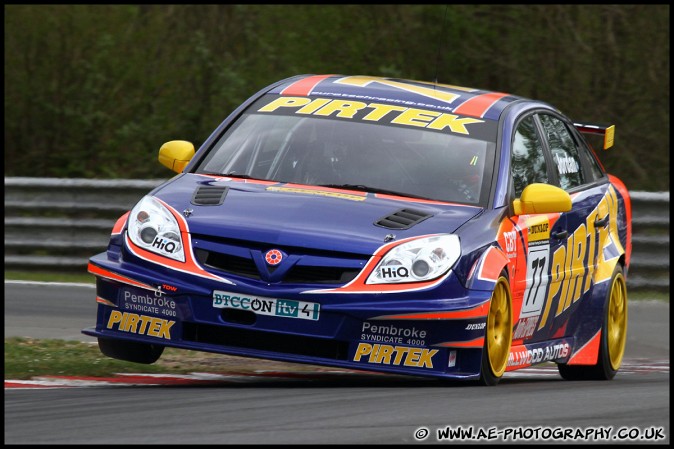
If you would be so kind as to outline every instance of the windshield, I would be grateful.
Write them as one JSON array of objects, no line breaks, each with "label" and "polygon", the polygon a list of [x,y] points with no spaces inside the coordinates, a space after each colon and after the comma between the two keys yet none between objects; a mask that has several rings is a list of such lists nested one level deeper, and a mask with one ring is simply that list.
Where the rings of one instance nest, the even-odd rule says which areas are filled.
[{"label": "windshield", "polygon": [[474,204],[486,204],[493,164],[493,143],[469,137],[405,126],[309,116],[248,113],[241,116],[215,144],[198,166],[195,172],[233,176],[250,177],[263,180],[360,190],[450,202]]}]

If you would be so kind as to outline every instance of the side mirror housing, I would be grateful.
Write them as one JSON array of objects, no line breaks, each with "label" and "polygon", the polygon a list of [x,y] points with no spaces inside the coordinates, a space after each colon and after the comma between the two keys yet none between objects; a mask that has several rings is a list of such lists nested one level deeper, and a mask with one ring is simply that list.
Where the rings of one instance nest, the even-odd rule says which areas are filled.
[{"label": "side mirror housing", "polygon": [[164,143],[159,151],[158,159],[160,163],[173,171],[180,174],[195,154],[195,150],[194,146],[191,142],[179,140],[175,140]]},{"label": "side mirror housing", "polygon": [[571,210],[572,204],[570,196],[567,192],[558,187],[546,184],[534,183],[527,186],[523,191],[520,198],[513,201],[513,210],[516,215],[550,213],[561,213]]}]

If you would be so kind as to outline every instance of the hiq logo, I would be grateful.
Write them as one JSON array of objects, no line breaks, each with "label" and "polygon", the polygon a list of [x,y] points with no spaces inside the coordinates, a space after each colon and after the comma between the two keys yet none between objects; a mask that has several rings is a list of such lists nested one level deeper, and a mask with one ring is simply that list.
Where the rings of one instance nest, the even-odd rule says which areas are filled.
[{"label": "hiq logo", "polygon": [[172,253],[176,251],[177,247],[176,242],[168,239],[164,239],[159,237],[155,237],[154,241],[152,242],[152,246],[160,250],[168,253]]},{"label": "hiq logo", "polygon": [[402,266],[385,266],[380,268],[380,277],[384,279],[396,279],[405,278],[409,277],[409,271],[406,267]]}]

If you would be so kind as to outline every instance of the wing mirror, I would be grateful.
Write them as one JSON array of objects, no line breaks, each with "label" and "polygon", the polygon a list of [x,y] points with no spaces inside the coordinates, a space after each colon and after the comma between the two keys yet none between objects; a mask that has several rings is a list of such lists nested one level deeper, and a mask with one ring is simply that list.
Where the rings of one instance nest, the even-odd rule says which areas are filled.
[{"label": "wing mirror", "polygon": [[538,183],[534,183],[527,186],[523,191],[520,198],[513,201],[513,210],[516,215],[548,213],[560,213],[570,211],[572,206],[570,195],[561,188],[547,184]]},{"label": "wing mirror", "polygon": [[160,163],[173,171],[177,173],[181,173],[195,154],[195,150],[194,146],[191,142],[178,140],[175,140],[164,143],[159,151],[158,159]]}]

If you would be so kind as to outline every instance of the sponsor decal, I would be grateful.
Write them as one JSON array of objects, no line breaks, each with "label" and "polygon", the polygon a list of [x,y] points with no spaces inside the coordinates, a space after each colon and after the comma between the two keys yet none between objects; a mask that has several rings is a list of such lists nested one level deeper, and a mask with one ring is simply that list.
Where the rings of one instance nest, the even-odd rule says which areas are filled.
[{"label": "sponsor decal", "polygon": [[566,357],[570,354],[570,345],[564,342],[541,347],[533,348],[529,349],[524,347],[519,347],[523,349],[516,349],[509,354],[507,367],[527,366]]},{"label": "sponsor decal", "polygon": [[283,259],[283,255],[280,251],[276,249],[272,249],[265,254],[265,260],[267,264],[274,266],[279,264],[282,260]]},{"label": "sponsor decal", "polygon": [[421,346],[425,345],[425,339],[427,335],[427,330],[420,330],[413,326],[413,327],[390,325],[373,324],[367,321],[362,323],[361,334],[361,340],[399,344],[416,345]]},{"label": "sponsor decal", "polygon": [[171,329],[175,321],[154,317],[146,316],[128,312],[121,312],[115,309],[111,313],[105,328],[121,331],[171,340]]},{"label": "sponsor decal", "polygon": [[513,340],[521,339],[530,337],[535,332],[537,323],[540,315],[538,315],[525,318],[521,318],[518,322],[515,331],[513,335]]},{"label": "sponsor decal", "polygon": [[535,241],[548,240],[550,235],[549,228],[549,222],[547,217],[537,217],[534,219],[530,219],[527,223],[529,240],[530,242]]},{"label": "sponsor decal", "polygon": [[270,186],[265,189],[269,191],[282,192],[297,193],[330,197],[350,200],[355,201],[363,201],[367,198],[362,195],[349,194],[335,191],[321,190],[310,189],[306,188],[290,187],[274,186]]},{"label": "sponsor decal", "polygon": [[282,96],[259,108],[257,112],[275,112],[281,109],[295,114],[321,116],[325,117],[334,116],[340,118],[353,119],[357,116],[363,121],[382,122],[430,129],[438,131],[448,130],[453,133],[469,135],[468,125],[484,123],[484,120],[460,116],[453,114],[401,106],[372,102],[368,103],[354,100],[333,99],[286,96]]},{"label": "sponsor decal", "polygon": [[[551,258],[550,286],[538,330],[542,329],[546,325],[553,302],[557,301],[557,306],[554,316],[557,317],[567,310],[581,298],[590,288],[592,284],[606,281],[610,279],[614,265],[608,261],[612,260],[611,251],[605,250],[612,245],[616,249],[612,253],[619,254],[623,252],[618,239],[617,221],[618,203],[615,191],[610,185],[607,192],[600,201],[595,209],[588,215],[584,224],[580,224],[573,233],[568,236],[564,244],[557,248]],[[599,222],[608,219],[605,225],[595,226],[595,219]]]},{"label": "sponsor decal", "polygon": [[124,289],[120,289],[119,296],[121,309],[135,312],[139,312],[168,317],[177,317],[177,307],[176,303],[173,299],[163,296],[163,294],[154,292],[148,293]]},{"label": "sponsor decal", "polygon": [[505,241],[505,246],[506,254],[508,258],[513,258],[517,257],[516,249],[517,235],[517,230],[513,230],[508,232],[503,232],[503,236]]},{"label": "sponsor decal", "polygon": [[177,251],[181,250],[181,246],[179,242],[172,240],[163,238],[156,236],[152,243],[152,246],[162,252],[168,254],[172,254]]},{"label": "sponsor decal", "polygon": [[456,365],[456,361],[457,351],[455,350],[451,350],[453,351],[449,351],[448,363],[448,367],[453,367]]},{"label": "sponsor decal", "polygon": [[166,290],[171,292],[175,292],[177,291],[177,287],[167,284],[161,284],[161,288],[162,288]]},{"label": "sponsor decal", "polygon": [[555,161],[557,165],[560,174],[564,175],[568,174],[579,173],[579,165],[575,159],[571,157],[565,155],[561,156],[559,154],[555,154]]},{"label": "sponsor decal", "polygon": [[279,299],[254,296],[249,296],[217,290],[213,292],[213,307],[218,308],[226,308],[250,311],[260,315],[313,320],[318,320],[320,313],[320,304],[300,301]]},{"label": "sponsor decal", "polygon": [[528,232],[528,249],[526,278],[527,284],[524,294],[520,318],[535,316],[540,316],[542,310],[545,303],[547,287],[549,282],[550,248],[550,233],[549,218],[546,215],[530,217],[525,222]]},{"label": "sponsor decal", "polygon": [[383,279],[390,279],[394,280],[399,279],[406,279],[410,277],[409,271],[407,268],[401,265],[387,265],[379,268],[379,276]]},{"label": "sponsor decal", "polygon": [[486,327],[486,323],[471,323],[473,324],[468,324],[465,329],[466,330],[481,330],[485,328]]},{"label": "sponsor decal", "polygon": [[422,368],[433,368],[433,356],[440,350],[434,349],[420,348],[416,347],[396,346],[380,344],[361,343],[359,343],[354,355],[353,361],[358,362],[364,361],[368,363],[411,367]]},{"label": "sponsor decal", "polygon": [[450,104],[461,98],[459,94],[437,89],[437,87],[444,87],[466,92],[474,92],[475,89],[458,86],[441,84],[431,84],[420,82],[414,84],[401,82],[380,77],[366,76],[348,76],[335,81],[336,84],[342,84],[363,87],[375,83],[414,93],[435,100],[439,100]]}]

